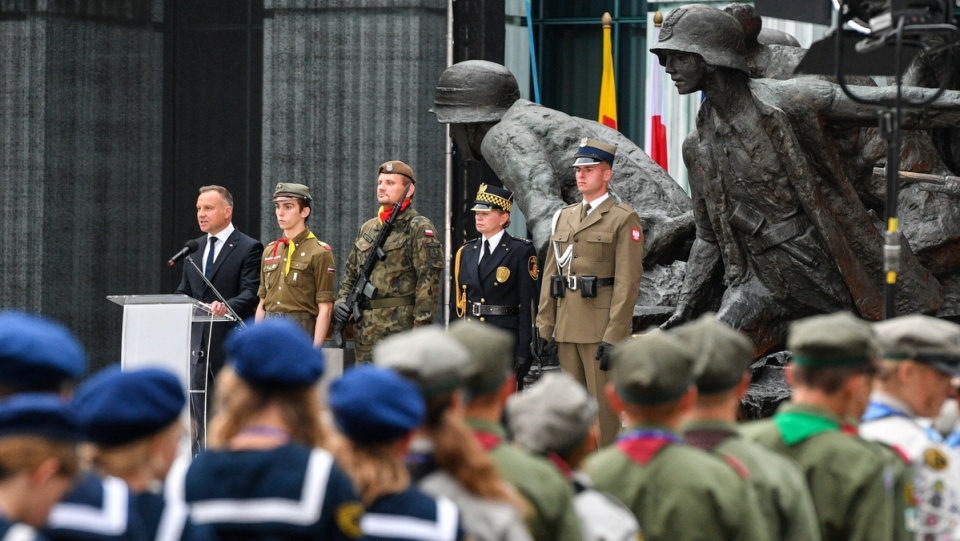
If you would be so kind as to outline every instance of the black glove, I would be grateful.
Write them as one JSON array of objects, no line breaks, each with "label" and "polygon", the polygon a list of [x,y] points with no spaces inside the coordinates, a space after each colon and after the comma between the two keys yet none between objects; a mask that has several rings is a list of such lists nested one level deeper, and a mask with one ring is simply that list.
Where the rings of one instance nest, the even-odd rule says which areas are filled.
[{"label": "black glove", "polygon": [[340,301],[335,303],[334,310],[334,314],[335,320],[345,322],[349,320],[351,312],[345,301]]},{"label": "black glove", "polygon": [[547,356],[549,341],[541,337],[538,338],[536,343],[531,343],[531,353],[534,358],[541,362],[546,354]]},{"label": "black glove", "polygon": [[529,372],[532,365],[533,359],[529,357],[515,357],[514,370],[517,381],[522,383],[525,377]]},{"label": "black glove", "polygon": [[611,367],[611,358],[610,356],[613,346],[606,342],[601,342],[596,353],[595,359],[599,361],[601,371],[609,371]]}]

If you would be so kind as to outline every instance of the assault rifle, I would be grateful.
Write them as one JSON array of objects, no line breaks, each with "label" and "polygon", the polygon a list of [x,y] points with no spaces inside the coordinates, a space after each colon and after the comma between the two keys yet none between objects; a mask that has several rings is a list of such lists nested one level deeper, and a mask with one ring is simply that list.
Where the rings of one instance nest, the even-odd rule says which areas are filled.
[{"label": "assault rifle", "polygon": [[[407,183],[401,196],[393,208],[391,215],[382,226],[374,242],[373,247],[363,264],[355,282],[345,302],[355,323],[362,319],[362,306],[365,301],[375,298],[378,289],[370,283],[370,277],[377,263],[385,259],[387,255],[382,248],[392,231],[396,220],[401,211],[401,207],[407,195],[411,183]],[[350,317],[342,319],[335,313],[334,318],[335,323],[332,339],[334,347],[344,348],[343,332]]]}]

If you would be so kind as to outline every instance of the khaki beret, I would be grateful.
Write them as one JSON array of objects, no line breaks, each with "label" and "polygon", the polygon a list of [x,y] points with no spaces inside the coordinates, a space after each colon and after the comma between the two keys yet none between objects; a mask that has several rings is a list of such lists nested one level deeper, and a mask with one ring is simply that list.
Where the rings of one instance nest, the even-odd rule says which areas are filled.
[{"label": "khaki beret", "polygon": [[790,324],[788,333],[787,348],[791,351],[793,363],[798,366],[813,368],[845,367],[868,363],[876,356],[876,342],[870,324],[848,312],[839,312],[834,314],[813,316],[796,321]]},{"label": "khaki beret", "polygon": [[624,342],[614,348],[613,353],[612,381],[620,398],[635,405],[648,406],[662,404],[678,400],[693,385],[696,356],[674,335],[657,330],[635,337]]},{"label": "khaki beret", "polygon": [[550,452],[564,454],[572,450],[583,441],[597,416],[598,408],[597,402],[589,395],[584,387],[567,373],[559,372],[548,372],[532,387],[510,397],[506,405],[507,417],[516,444],[533,452],[543,454]]},{"label": "khaki beret", "polygon": [[930,365],[943,372],[954,375],[960,375],[960,325],[930,316],[914,314],[878,322],[873,325],[880,351],[883,357],[889,359],[911,359]]},{"label": "khaki beret", "polygon": [[401,161],[395,160],[385,162],[378,167],[378,174],[398,174],[408,178],[414,183],[416,183],[415,175],[411,167]]},{"label": "khaki beret", "polygon": [[469,356],[469,360],[465,374],[465,389],[473,396],[481,396],[497,391],[502,386],[513,363],[515,348],[514,338],[512,334],[495,326],[468,320],[461,320],[450,326],[449,335],[465,348]]},{"label": "khaki beret", "polygon": [[378,343],[373,350],[374,363],[379,366],[391,369],[415,383],[425,397],[436,396],[451,393],[462,386],[466,369],[469,362],[468,352],[461,345],[438,326],[425,326],[390,336]]},{"label": "khaki beret", "polygon": [[697,320],[678,327],[668,332],[677,336],[682,344],[691,349],[696,359],[696,384],[700,393],[707,394],[719,393],[731,389],[739,383],[753,361],[753,344],[747,336],[717,319],[714,314],[710,313],[702,316]]},{"label": "khaki beret", "polygon": [[312,197],[310,193],[309,189],[306,185],[294,183],[278,183],[275,189],[273,197],[273,201],[283,201],[301,199],[308,201],[312,201]]}]

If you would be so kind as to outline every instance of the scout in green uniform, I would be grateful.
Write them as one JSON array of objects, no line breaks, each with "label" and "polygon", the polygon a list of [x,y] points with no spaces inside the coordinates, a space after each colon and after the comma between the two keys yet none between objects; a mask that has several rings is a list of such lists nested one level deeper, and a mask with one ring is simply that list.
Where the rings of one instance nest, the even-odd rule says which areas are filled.
[{"label": "scout in green uniform", "polygon": [[877,445],[866,442],[856,435],[856,428],[846,420],[859,418],[866,407],[876,366],[874,338],[870,325],[845,312],[830,315],[810,317],[791,324],[787,344],[794,358],[785,375],[794,392],[791,401],[782,405],[773,418],[743,425],[742,431],[745,435],[799,463],[815,503],[822,539],[826,541],[884,541],[904,538],[903,514],[907,495],[900,492],[908,487],[899,486],[897,470]]},{"label": "scout in green uniform", "polygon": [[532,534],[536,541],[572,541],[581,539],[581,531],[572,499],[573,491],[571,486],[557,469],[545,459],[534,455],[509,442],[501,422],[506,401],[516,387],[515,375],[512,370],[514,348],[512,336],[506,331],[475,322],[463,321],[451,326],[450,335],[466,348],[469,354],[465,385],[467,391],[465,419],[503,477],[514,486],[530,504],[532,513],[525,518]]},{"label": "scout in green uniform", "polygon": [[689,411],[696,399],[694,381],[695,355],[676,337],[657,330],[649,334],[632,339],[614,348],[612,378],[607,387],[607,396],[615,410],[623,416],[629,428],[618,437],[615,445],[608,446],[589,458],[585,470],[599,490],[609,493],[629,507],[636,516],[646,541],[739,540],[770,540],[755,491],[745,478],[746,473],[742,465],[684,444],[676,431],[683,414]]},{"label": "scout in green uniform", "polygon": [[631,334],[633,313],[643,272],[643,232],[638,214],[607,191],[617,147],[598,141],[584,138],[576,151],[574,164],[578,188],[584,201],[560,209],[555,215],[546,257],[543,267],[547,278],[541,290],[537,324],[541,339],[556,338],[560,366],[585,386],[600,406],[601,444],[611,443],[621,427],[619,420],[602,396],[608,379],[609,355],[612,346],[627,338]]},{"label": "scout in green uniform", "polygon": [[350,311],[345,302],[368,257],[374,257],[373,246],[381,227],[402,195],[405,187],[410,185],[393,230],[383,246],[385,259],[376,264],[369,281],[377,290],[375,297],[362,306],[363,316],[359,322],[354,322],[354,337],[357,362],[371,362],[373,345],[387,336],[405,330],[433,323],[439,295],[439,276],[444,267],[443,250],[433,223],[410,205],[416,189],[416,180],[413,170],[402,161],[387,161],[378,168],[377,193],[378,202],[381,206],[377,217],[370,219],[361,226],[356,241],[349,254],[335,309],[339,318],[345,321],[350,318]]},{"label": "scout in green uniform", "polygon": [[744,334],[717,320],[713,314],[708,314],[695,321],[681,326],[672,331],[698,357],[696,381],[698,396],[694,406],[686,416],[683,428],[683,438],[689,444],[724,457],[733,457],[745,466],[749,474],[748,478],[756,491],[769,530],[768,539],[786,541],[817,541],[820,536],[814,504],[799,466],[791,460],[739,435],[735,422],[741,399],[751,382],[749,367],[753,360],[753,344]]},{"label": "scout in green uniform", "polygon": [[284,236],[268,245],[262,256],[261,279],[258,295],[260,299],[256,317],[257,322],[270,317],[282,317],[294,320],[313,338],[314,345],[318,347],[322,345],[329,327],[332,310],[336,267],[333,253],[330,246],[320,240],[307,228],[305,223],[311,212],[312,197],[307,186],[293,183],[278,183],[273,198],[277,219]]}]

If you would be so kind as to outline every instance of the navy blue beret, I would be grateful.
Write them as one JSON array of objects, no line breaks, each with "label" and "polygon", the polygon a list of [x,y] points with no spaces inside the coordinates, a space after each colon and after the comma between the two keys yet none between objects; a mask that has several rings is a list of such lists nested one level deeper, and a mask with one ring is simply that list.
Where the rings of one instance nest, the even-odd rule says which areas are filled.
[{"label": "navy blue beret", "polygon": [[182,384],[176,375],[163,369],[149,368],[124,372],[116,365],[103,370],[79,386],[75,395],[73,403],[86,440],[98,445],[109,446],[121,445],[153,435],[171,424],[179,417],[186,403],[186,397]]},{"label": "navy blue beret", "polygon": [[55,390],[67,380],[76,379],[83,375],[87,366],[87,356],[81,345],[67,328],[54,321],[17,311],[0,311],[0,385],[19,391]]},{"label": "navy blue beret", "polygon": [[425,414],[425,405],[419,390],[413,383],[391,370],[369,365],[361,365],[347,371],[342,377],[330,385],[328,401],[338,428],[349,438],[359,443],[384,443],[399,439],[422,424]]},{"label": "navy blue beret", "polygon": [[54,440],[77,441],[81,438],[78,418],[67,402],[54,393],[24,393],[9,398],[0,402],[0,438],[23,436],[38,436]]},{"label": "navy blue beret", "polygon": [[324,371],[324,362],[322,352],[313,346],[311,338],[299,327],[286,319],[274,318],[249,326],[245,329],[235,329],[226,340],[224,346],[228,360],[232,362],[238,375],[253,386],[268,388],[285,388],[310,386],[319,380]]}]

